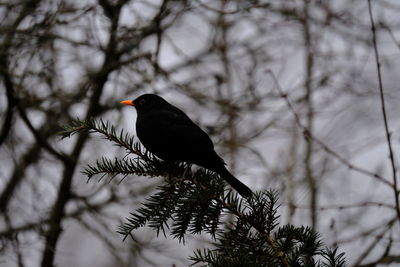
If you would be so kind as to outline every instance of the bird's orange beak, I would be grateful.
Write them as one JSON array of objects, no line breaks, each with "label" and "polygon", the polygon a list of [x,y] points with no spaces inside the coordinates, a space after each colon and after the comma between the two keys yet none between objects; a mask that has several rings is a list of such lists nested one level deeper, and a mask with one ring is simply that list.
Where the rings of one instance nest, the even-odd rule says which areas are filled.
[{"label": "bird's orange beak", "polygon": [[131,106],[135,106],[135,104],[133,100],[123,100],[125,101],[120,101],[121,104],[130,105]]}]

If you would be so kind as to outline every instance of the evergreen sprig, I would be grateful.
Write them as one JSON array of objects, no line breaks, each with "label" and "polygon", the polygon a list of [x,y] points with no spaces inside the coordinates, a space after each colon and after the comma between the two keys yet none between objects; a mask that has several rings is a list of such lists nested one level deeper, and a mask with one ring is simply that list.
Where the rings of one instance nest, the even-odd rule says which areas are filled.
[{"label": "evergreen sprig", "polygon": [[147,154],[146,158],[140,157],[136,157],[132,158],[126,157],[119,159],[118,158],[110,159],[104,157],[96,161],[95,165],[88,164],[82,172],[85,175],[90,179],[94,176],[99,175],[103,176],[107,175],[113,177],[120,175],[125,177],[128,175],[133,175],[156,177],[173,177],[182,175],[187,169],[189,165],[182,163],[171,164],[163,161],[146,152],[145,154]]},{"label": "evergreen sprig", "polygon": [[292,267],[309,266],[325,267],[329,266],[334,267],[342,267],[346,266],[344,253],[338,253],[336,249],[323,248],[318,234],[309,227],[295,227],[291,225],[286,225],[277,229],[273,239],[276,240],[277,247],[273,248],[270,245],[263,237],[253,231],[251,226],[245,223],[239,219],[234,223],[233,227],[224,232],[218,239],[215,249],[207,249],[197,250],[191,258],[195,263],[205,263],[210,266],[264,266],[273,267],[288,266]]},{"label": "evergreen sprig", "polygon": [[150,227],[156,230],[157,234],[161,232],[165,235],[165,226],[169,229],[172,236],[184,242],[184,238],[187,233],[196,234],[203,232],[208,233],[215,237],[221,223],[220,219],[222,207],[218,201],[215,201],[216,196],[222,196],[224,192],[223,181],[216,175],[200,170],[194,173],[187,170],[182,172],[180,177],[176,176],[172,179],[168,176],[167,184],[159,187],[159,191],[155,194],[149,197],[145,203],[135,213],[131,213],[131,215],[124,224],[120,226],[119,232],[126,238],[136,229],[147,224]]},{"label": "evergreen sprig", "polygon": [[110,123],[108,121],[104,122],[102,119],[96,120],[93,118],[87,120],[83,120],[77,119],[72,121],[70,125],[63,126],[63,131],[59,132],[62,139],[69,137],[83,131],[87,131],[90,133],[97,133],[101,134],[104,138],[114,143],[114,145],[125,148],[128,153],[131,153],[141,157],[146,158],[149,153],[144,152],[139,143],[135,142],[135,138],[131,136],[126,132],[122,129],[117,134],[116,128]]},{"label": "evergreen sprig", "polygon": [[324,248],[318,233],[309,227],[296,227],[292,225],[284,225],[279,227],[278,202],[278,195],[275,191],[256,192],[250,198],[244,199],[231,190],[225,190],[224,182],[217,174],[201,169],[192,173],[189,164],[164,162],[145,150],[135,139],[122,130],[117,132],[114,126],[107,122],[91,119],[86,121],[76,120],[60,134],[65,138],[82,131],[101,134],[104,138],[125,149],[128,154],[123,158],[108,159],[103,157],[94,164],[85,166],[83,172],[89,179],[98,175],[102,177],[106,175],[113,177],[120,175],[124,177],[132,174],[152,177],[159,176],[165,178],[166,183],[158,187],[157,192],[147,198],[140,208],[130,214],[125,223],[120,226],[118,232],[123,235],[125,239],[138,229],[146,226],[155,230],[157,234],[170,235],[184,243],[186,235],[206,233],[212,237],[215,243],[215,248],[195,251],[191,259],[195,264],[200,263],[212,266],[316,266],[324,267],[331,266],[340,267],[345,266],[344,253],[338,254],[337,249]]}]

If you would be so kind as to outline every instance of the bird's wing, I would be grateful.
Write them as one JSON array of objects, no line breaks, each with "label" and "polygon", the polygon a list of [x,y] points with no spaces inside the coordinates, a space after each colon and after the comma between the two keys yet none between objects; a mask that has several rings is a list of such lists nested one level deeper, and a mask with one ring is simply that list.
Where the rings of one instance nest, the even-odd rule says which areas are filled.
[{"label": "bird's wing", "polygon": [[198,155],[203,155],[207,156],[208,154],[215,153],[213,149],[213,144],[209,136],[184,113],[177,108],[177,111],[165,110],[159,110],[156,112],[152,112],[138,118],[137,124],[137,129],[140,140],[145,146],[150,151],[161,158],[167,160],[181,160],[196,159]]},{"label": "bird's wing", "polygon": [[163,118],[160,127],[161,132],[165,134],[172,141],[179,141],[184,144],[190,147],[195,146],[205,146],[208,150],[209,148],[213,149],[213,144],[207,133],[205,132],[196,124],[183,112],[160,112],[160,117]]}]

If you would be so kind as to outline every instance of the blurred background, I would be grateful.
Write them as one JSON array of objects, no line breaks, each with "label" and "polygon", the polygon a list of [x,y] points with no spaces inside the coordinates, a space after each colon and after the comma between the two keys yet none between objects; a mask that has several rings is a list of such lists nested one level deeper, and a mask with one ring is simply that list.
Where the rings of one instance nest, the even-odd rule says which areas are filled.
[{"label": "blurred background", "polygon": [[[84,133],[62,140],[57,132],[77,118],[101,118],[135,135],[135,109],[120,105],[118,101],[135,98],[144,93],[156,93],[182,109],[208,132],[232,172],[254,190],[275,189],[280,192],[281,224],[310,225],[320,232],[326,244],[345,252],[350,266],[400,266],[400,217],[395,196],[399,194],[400,186],[395,184],[384,126],[368,3],[361,0],[289,0],[279,1],[245,0],[145,0],[1,0],[0,8],[0,266],[188,266],[194,249],[213,246],[209,236],[189,236],[185,245],[142,229],[134,233],[137,242],[125,240],[116,232],[120,223],[163,182],[161,178],[138,177],[93,179],[89,181],[81,172],[83,167],[102,157],[124,156],[124,151],[97,135]],[[398,181],[398,162],[400,150],[400,2],[396,0],[372,1],[387,114]]]}]

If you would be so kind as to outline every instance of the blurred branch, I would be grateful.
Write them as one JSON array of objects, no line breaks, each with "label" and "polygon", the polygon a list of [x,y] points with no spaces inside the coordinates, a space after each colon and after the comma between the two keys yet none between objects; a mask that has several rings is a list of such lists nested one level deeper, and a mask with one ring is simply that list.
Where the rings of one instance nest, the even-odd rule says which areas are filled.
[{"label": "blurred branch", "polygon": [[[205,9],[216,13],[219,15],[231,15],[236,14],[240,12],[246,11],[250,11],[252,9],[262,8],[266,8],[270,7],[271,3],[258,3],[258,1],[241,1],[244,3],[238,2],[239,7],[231,10],[226,10],[223,8],[220,9],[212,7],[213,6],[208,5],[201,0],[195,0],[195,2]],[[240,7],[241,3],[244,7]]]},{"label": "blurred branch", "polygon": [[357,265],[354,267],[375,267],[385,265],[394,266],[396,266],[392,264],[400,264],[400,255],[386,255],[385,256],[386,252],[381,258],[374,262],[365,264]]},{"label": "blurred branch", "polygon": [[[110,239],[102,232],[104,231],[99,230],[92,226],[93,222],[87,222],[82,218],[78,217],[74,217],[75,220],[81,225],[89,232],[93,234],[96,238],[102,241],[105,245],[107,249],[112,256],[116,261],[119,264],[115,264],[115,266],[123,266],[123,257],[118,253],[119,249],[116,245],[114,245]],[[97,221],[98,221],[98,218],[93,218]]]},{"label": "blurred branch", "polygon": [[[376,202],[368,201],[364,202],[352,204],[340,205],[330,205],[318,207],[318,210],[322,211],[329,210],[340,210],[356,208],[363,207],[384,207],[389,209],[393,209],[396,207],[394,206],[389,204]],[[301,209],[309,209],[309,207],[305,206],[300,206],[294,205],[294,208]]]},{"label": "blurred branch", "polygon": [[[46,139],[42,137],[40,133],[35,129],[28,118],[22,103],[14,96],[14,91],[15,91],[13,82],[7,68],[6,62],[2,62],[1,67],[3,68],[2,73],[7,92],[7,96],[9,99],[9,105],[7,111],[7,116],[9,112],[11,117],[6,119],[5,123],[9,120],[9,125],[5,125],[6,129],[2,129],[2,135],[4,133],[4,139],[9,132],[11,125],[11,121],[12,111],[15,105],[17,108],[21,117],[27,126],[31,131],[38,143],[50,153],[63,162],[69,161],[68,157],[58,152],[52,147],[47,143]],[[5,140],[0,140],[1,141]]]},{"label": "blurred branch", "polygon": [[380,258],[373,262],[372,263],[362,264],[355,265],[355,267],[374,267],[380,265],[389,265],[395,263],[400,263],[400,255],[390,255],[390,251],[392,247],[393,243],[393,240],[390,238],[385,250]]},{"label": "blurred branch", "polygon": [[[0,135],[0,146],[6,139],[11,129],[12,120],[13,114],[13,110],[16,104],[16,101],[14,96],[14,92],[11,79],[7,72],[6,62],[1,62],[0,67],[2,69],[1,72],[3,74],[3,78],[6,90],[7,100],[8,103],[6,112]],[[1,61],[5,61],[5,56],[3,56],[1,60]],[[4,49],[5,48],[0,48],[0,49]]]},{"label": "blurred branch", "polygon": [[3,77],[4,85],[5,85],[8,104],[5,117],[0,135],[0,145],[4,142],[8,135],[10,131],[12,122],[13,112],[14,107],[17,103],[15,96],[15,91],[13,85],[12,79],[9,73],[9,50],[12,44],[12,40],[14,39],[17,29],[24,18],[30,14],[30,11],[34,10],[37,6],[41,0],[28,0],[30,1],[25,1],[22,9],[10,27],[10,29],[5,35],[4,40],[0,47],[0,73]]},{"label": "blurred branch", "polygon": [[[307,129],[310,135],[313,135],[314,115],[313,99],[314,93],[312,82],[314,66],[314,56],[310,25],[309,24],[309,0],[303,0],[303,17],[301,20],[303,30],[303,34],[305,55],[305,61],[306,75],[304,84],[305,92],[304,100],[306,105],[306,119]],[[310,210],[311,224],[313,228],[317,229],[317,219],[318,183],[317,177],[313,174],[313,140],[309,138],[305,138],[306,148],[304,159],[305,171],[305,179],[309,187],[311,196],[310,199]]]},{"label": "blurred branch", "polygon": [[66,163],[66,162],[70,161],[69,157],[66,155],[55,150],[46,140],[34,127],[30,121],[26,113],[24,108],[20,102],[17,106],[17,108],[22,119],[30,130],[34,136],[37,142],[47,151],[61,161]]},{"label": "blurred branch", "polygon": [[394,33],[393,34],[393,30],[387,25],[382,23],[380,23],[380,26],[388,31],[388,32],[394,43],[398,48],[400,51],[400,41],[398,40],[397,39]]},{"label": "blurred branch", "polygon": [[[23,267],[23,261],[22,252],[20,248],[19,236],[17,235],[12,235],[14,236],[10,236],[9,238],[12,244],[12,246],[16,256],[18,264],[19,267]],[[4,215],[4,219],[6,227],[6,228],[11,229],[12,225],[11,218],[10,218],[9,214],[5,213]],[[1,250],[0,248],[0,252],[1,254]]]},{"label": "blurred branch", "polygon": [[[51,225],[45,235],[45,248],[43,252],[42,262],[42,266],[53,266],[55,255],[57,242],[62,231],[61,223],[65,214],[65,207],[71,196],[71,188],[72,182],[77,162],[88,137],[88,132],[84,132],[79,135],[72,152],[69,157],[73,160],[64,163],[64,170],[62,176],[62,180],[58,190],[57,199],[54,204],[50,216]],[[119,60],[120,56],[116,55],[116,46],[115,41],[120,12],[121,9],[119,8],[118,17],[116,14],[112,20],[109,35],[110,37],[107,48],[105,52],[105,57],[102,66],[90,82],[92,86],[92,94],[89,101],[89,105],[87,109],[85,117],[88,119],[91,117],[95,117],[101,110],[99,108],[99,102],[105,84],[111,71],[110,70],[109,65],[118,60]],[[80,89],[84,90],[85,88]]]},{"label": "blurred branch", "polygon": [[16,163],[13,171],[11,175],[0,196],[0,213],[6,213],[8,205],[15,191],[25,176],[25,172],[28,166],[33,163],[39,159],[38,155],[39,155],[41,148],[38,143],[34,143],[20,158],[20,160]]},{"label": "blurred branch", "polygon": [[[379,232],[375,238],[368,247],[367,247],[363,253],[361,253],[359,257],[355,262],[353,266],[359,266],[359,265],[371,252],[379,243],[379,242],[392,227],[393,227],[395,220],[391,220],[387,225],[385,225],[384,229],[381,230],[381,232]],[[390,246],[388,246],[389,251],[390,250],[391,242],[389,242]]]},{"label": "blurred branch", "polygon": [[[164,32],[166,28],[172,24],[162,26],[161,22],[164,18],[170,14],[166,6],[169,0],[163,0],[163,1],[156,15],[151,19],[150,23],[140,28],[135,30],[132,37],[123,44],[122,48],[117,51],[117,55],[120,56],[133,50],[137,47],[139,43],[149,36],[155,34],[158,36],[158,39],[161,37],[161,32]],[[161,43],[161,39],[156,41]],[[182,0],[182,4],[186,3]]]},{"label": "blurred branch", "polygon": [[[36,222],[26,223],[19,226],[15,226],[9,229],[4,230],[0,230],[0,239],[8,239],[12,237],[17,234],[21,234],[25,232],[32,231],[36,231],[43,232],[52,223],[50,217],[42,219]],[[112,195],[108,198],[99,202],[94,204],[90,204],[89,201],[84,201],[85,205],[65,214],[64,218],[76,218],[86,213],[92,213],[92,212],[96,213],[108,206],[106,205],[115,202],[115,196]]]},{"label": "blurred branch", "polygon": [[155,16],[153,20],[157,30],[156,31],[156,36],[157,40],[156,43],[156,47],[155,56],[154,54],[156,64],[155,65],[155,72],[158,73],[159,60],[159,56],[161,47],[162,37],[164,30],[163,32],[161,23],[162,19],[162,16],[164,16],[164,13],[168,13],[167,6],[169,0],[163,0],[160,6],[158,14]]},{"label": "blurred branch", "polygon": [[376,63],[379,88],[381,104],[383,118],[389,154],[392,171],[393,183],[392,188],[393,188],[396,207],[396,211],[399,223],[400,223],[400,198],[398,190],[397,181],[397,175],[396,164],[395,162],[391,139],[391,134],[389,128],[385,102],[383,84],[381,72],[381,66],[377,44],[376,35],[376,31],[375,24],[372,11],[372,7],[371,0],[368,0],[368,8],[371,25],[372,36],[372,40],[374,49]]},{"label": "blurred branch", "polygon": [[338,153],[332,149],[316,137],[309,132],[308,128],[304,126],[299,117],[291,102],[289,101],[287,93],[284,92],[279,83],[275,75],[271,70],[265,71],[270,74],[273,79],[277,89],[282,97],[285,101],[292,113],[295,118],[297,124],[301,129],[305,138],[309,138],[311,139],[324,149],[325,152],[329,154],[335,158],[344,165],[350,169],[366,175],[375,179],[392,188],[393,188],[393,184],[377,173],[374,173],[368,170],[366,170],[353,164],[346,159]]},{"label": "blurred branch", "polygon": [[393,216],[388,220],[381,221],[372,227],[370,227],[364,230],[360,231],[355,231],[355,233],[350,236],[347,237],[337,242],[340,243],[348,243],[353,242],[360,239],[365,240],[366,237],[372,237],[379,238],[379,233],[375,233],[382,228],[382,227],[387,228],[387,226],[392,227],[395,223],[397,220],[397,216]]}]

